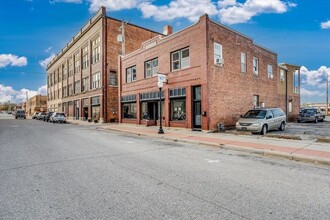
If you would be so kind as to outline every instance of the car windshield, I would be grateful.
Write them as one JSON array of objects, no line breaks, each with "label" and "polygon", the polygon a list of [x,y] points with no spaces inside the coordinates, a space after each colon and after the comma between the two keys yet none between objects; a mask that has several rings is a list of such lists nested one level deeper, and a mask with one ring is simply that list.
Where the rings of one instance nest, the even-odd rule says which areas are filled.
[{"label": "car windshield", "polygon": [[57,113],[56,116],[65,117],[65,114],[63,113]]},{"label": "car windshield", "polygon": [[267,111],[265,110],[251,110],[247,112],[243,117],[244,118],[254,118],[261,119],[265,118]]},{"label": "car windshield", "polygon": [[304,108],[303,113],[308,114],[316,114],[316,109],[305,109]]}]

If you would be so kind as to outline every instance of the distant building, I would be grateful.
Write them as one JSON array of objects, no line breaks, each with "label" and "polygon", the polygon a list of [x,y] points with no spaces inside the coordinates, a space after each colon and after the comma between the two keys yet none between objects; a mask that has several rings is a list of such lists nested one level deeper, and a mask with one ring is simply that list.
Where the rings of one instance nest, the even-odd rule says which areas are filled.
[{"label": "distant building", "polygon": [[[112,18],[106,16],[106,10],[103,6],[79,32],[79,33],[70,40],[61,51],[47,66],[47,79],[48,111],[65,112],[69,119],[80,120],[96,120],[102,122],[116,121],[118,118],[118,84],[117,80],[118,64],[118,56],[125,52],[129,53],[139,48],[143,42],[159,34],[150,30]],[[126,47],[121,47],[123,43]],[[124,33],[124,36],[119,34]]]},{"label": "distant building", "polygon": [[[209,19],[207,15],[203,15],[197,23],[176,33],[165,36],[159,35],[143,43],[141,48],[122,57],[120,62],[121,66],[119,76],[119,91],[120,101],[119,106],[120,122],[127,123],[157,125],[159,117],[159,94],[157,84],[157,72],[166,75],[167,81],[163,88],[161,114],[165,127],[177,127],[208,130],[215,130],[220,123],[229,126],[233,126],[240,115],[251,109],[264,106],[269,107],[281,106],[285,111],[285,92],[282,87],[278,85],[278,66],[276,53],[254,43],[252,39],[225,26]],[[296,106],[300,101],[299,84],[289,85],[290,94],[288,99],[292,101],[292,110],[296,111]],[[291,66],[282,66],[290,71]]]},{"label": "distant building", "polygon": [[299,113],[300,107],[300,66],[284,63],[280,63],[278,66],[278,74],[277,81],[278,93],[280,97],[280,107],[286,112],[288,121],[295,121]]},{"label": "distant building", "polygon": [[28,115],[32,116],[31,115],[36,112],[46,112],[47,110],[47,96],[45,95],[37,95],[32,97],[29,100],[27,109]]}]

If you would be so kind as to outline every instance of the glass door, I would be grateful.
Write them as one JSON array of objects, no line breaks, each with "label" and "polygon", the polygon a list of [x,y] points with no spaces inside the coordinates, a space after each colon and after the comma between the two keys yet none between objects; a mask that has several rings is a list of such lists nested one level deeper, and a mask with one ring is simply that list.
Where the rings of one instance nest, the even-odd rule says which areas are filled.
[{"label": "glass door", "polygon": [[201,86],[195,86],[197,87],[193,87],[193,128],[196,129],[201,129],[201,118],[202,114],[201,103]]}]

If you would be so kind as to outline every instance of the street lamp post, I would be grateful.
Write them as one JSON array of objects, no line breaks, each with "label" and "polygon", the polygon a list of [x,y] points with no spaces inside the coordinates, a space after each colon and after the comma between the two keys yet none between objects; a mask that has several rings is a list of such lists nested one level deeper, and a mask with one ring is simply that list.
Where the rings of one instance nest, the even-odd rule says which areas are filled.
[{"label": "street lamp post", "polygon": [[158,77],[158,81],[157,83],[159,90],[159,119],[160,125],[159,129],[158,134],[164,134],[164,132],[162,126],[162,113],[161,115],[162,111],[161,112],[162,108],[162,103],[161,105],[162,97],[162,91],[163,83],[166,83],[166,75],[159,73],[157,73]]},{"label": "street lamp post", "polygon": [[159,129],[158,134],[164,134],[164,132],[162,126],[162,116],[161,112],[162,106],[161,102],[162,100],[161,93],[162,95],[162,89],[163,83],[158,83],[159,91],[159,119],[160,125]]},{"label": "street lamp post", "polygon": [[326,78],[326,115],[328,115],[328,111],[329,103],[328,97],[329,91],[328,92],[329,82],[329,75],[327,71],[326,75],[327,73]]}]

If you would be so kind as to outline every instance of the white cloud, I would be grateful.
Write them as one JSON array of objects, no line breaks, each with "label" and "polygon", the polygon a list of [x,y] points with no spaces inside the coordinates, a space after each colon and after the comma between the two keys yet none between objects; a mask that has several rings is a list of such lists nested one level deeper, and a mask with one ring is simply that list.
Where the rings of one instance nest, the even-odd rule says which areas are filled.
[{"label": "white cloud", "polygon": [[22,66],[26,66],[27,64],[27,58],[23,56],[24,57],[19,57],[15,55],[11,54],[0,54],[0,68],[2,68],[8,66],[8,65],[13,66],[17,66],[21,67]]},{"label": "white cloud", "polygon": [[303,88],[301,88],[300,91],[301,96],[308,97],[313,97],[317,96],[321,97],[325,95],[324,94],[322,91],[316,90],[311,90],[313,91]]},{"label": "white cloud", "polygon": [[39,61],[39,63],[43,68],[47,68],[47,64],[55,58],[55,54],[51,54],[50,56],[43,60]]},{"label": "white cloud", "polygon": [[317,70],[309,70],[304,66],[302,66],[300,70],[302,79],[301,82],[304,85],[306,85],[318,88],[324,88],[326,85],[326,75],[328,74],[330,78],[330,68],[326,67],[327,66],[322,66]]},{"label": "white cloud", "polygon": [[111,11],[115,11],[125,9],[130,9],[138,7],[136,6],[143,0],[88,0],[91,4],[89,10],[94,13],[98,11],[99,10],[101,6],[105,6],[107,10]]},{"label": "white cloud", "polygon": [[48,53],[52,50],[52,47],[47,47],[49,48],[45,49],[45,52]]},{"label": "white cloud", "polygon": [[26,100],[26,91],[28,94],[28,98],[30,98],[38,94],[45,95],[47,94],[47,85],[42,85],[44,86],[39,87],[37,91],[26,89],[24,88],[20,90],[16,90],[11,87],[12,86],[7,86],[0,84],[0,103],[8,102],[9,101],[13,103],[18,103],[27,101]]},{"label": "white cloud", "polygon": [[233,6],[237,4],[236,0],[219,0],[218,3],[218,7],[223,8],[230,7],[228,6]]},{"label": "white cloud", "polygon": [[192,22],[196,22],[199,18],[201,16],[206,13],[210,15],[214,15],[218,13],[215,5],[213,4],[211,0],[173,0],[167,5],[157,6],[152,4],[151,2],[144,2],[139,5],[139,7],[143,14],[144,18],[149,18],[153,17],[155,20],[159,21],[172,20],[178,18],[186,18]]},{"label": "white cloud", "polygon": [[52,4],[57,2],[70,3],[82,3],[82,0],[53,0],[49,2]]},{"label": "white cloud", "polygon": [[322,22],[321,24],[321,28],[324,29],[329,29],[330,27],[330,20],[329,20],[325,22]]},{"label": "white cloud", "polygon": [[262,14],[269,13],[274,13],[278,14],[288,12],[289,8],[298,6],[294,3],[288,3],[281,0],[248,0],[244,3],[238,3],[230,7],[220,9],[219,16],[222,23],[230,24],[245,23],[251,20],[255,16]]}]

